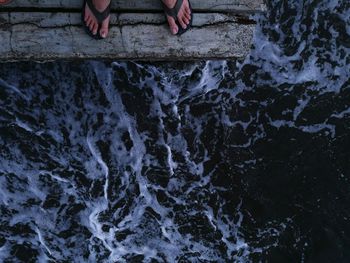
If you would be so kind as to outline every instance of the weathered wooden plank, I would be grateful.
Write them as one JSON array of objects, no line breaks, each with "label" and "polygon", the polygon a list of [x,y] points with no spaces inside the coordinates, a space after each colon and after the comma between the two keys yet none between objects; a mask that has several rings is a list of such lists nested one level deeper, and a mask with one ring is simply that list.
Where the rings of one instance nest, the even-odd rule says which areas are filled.
[{"label": "weathered wooden plank", "polygon": [[[11,34],[10,32],[0,30],[0,37],[1,41],[0,50],[0,54],[11,54],[12,53],[11,50],[10,42]],[[1,59],[1,55],[0,56]]]},{"label": "weathered wooden plank", "polygon": [[[202,11],[219,12],[248,12],[250,13],[263,11],[265,9],[264,0],[194,0],[190,0],[195,11],[204,12]],[[1,9],[22,7],[29,8],[42,8],[75,9],[80,9],[82,5],[82,0],[55,0],[57,1],[49,0],[13,0],[13,2],[8,5],[0,7]],[[147,10],[152,11],[162,11],[160,0],[112,0],[112,8],[114,11],[119,10],[123,11],[126,10],[132,11],[133,10],[143,11]]]},{"label": "weathered wooden plank", "polygon": [[153,14],[127,13],[119,15],[112,14],[110,34],[106,40],[100,41],[93,40],[86,34],[81,26],[80,15],[76,13],[0,13],[0,36],[4,36],[1,40],[1,47],[3,42],[8,44],[0,49],[0,60],[24,60],[31,59],[42,60],[64,58],[97,58],[159,60],[187,60],[208,58],[243,58],[249,51],[253,33],[254,25],[247,25],[238,24],[234,15],[213,13],[209,14],[197,14],[191,31],[180,37],[171,36],[163,14]]},{"label": "weathered wooden plank", "polygon": [[6,24],[9,19],[9,15],[6,13],[0,13],[0,54],[10,54],[11,52],[11,47],[10,43],[11,33],[9,30],[6,30]]},{"label": "weathered wooden plank", "polygon": [[[28,13],[26,12],[13,12],[9,13],[0,13],[0,25],[23,24],[27,23],[36,25],[39,27],[45,28],[73,26],[81,26],[81,16],[75,13],[55,13],[33,12]],[[122,13],[120,14],[112,14],[111,16],[110,23],[112,27],[118,25],[149,24],[166,24],[166,22],[163,14],[153,13]],[[231,22],[232,23],[238,23],[236,16],[230,14],[212,13],[198,13],[193,21],[193,26],[196,27],[215,25],[219,23]]]}]

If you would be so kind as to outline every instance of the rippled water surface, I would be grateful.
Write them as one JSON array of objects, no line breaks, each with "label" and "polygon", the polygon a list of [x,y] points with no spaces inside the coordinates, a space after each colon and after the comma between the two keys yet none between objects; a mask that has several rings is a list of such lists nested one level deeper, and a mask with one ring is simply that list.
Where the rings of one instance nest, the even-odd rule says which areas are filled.
[{"label": "rippled water surface", "polygon": [[146,63],[105,61],[38,63],[0,63],[0,262],[350,262],[350,256],[350,48],[350,2],[345,0],[311,1],[276,1],[268,3],[270,12],[256,17],[257,25],[251,54],[243,61],[215,61],[188,63]]}]

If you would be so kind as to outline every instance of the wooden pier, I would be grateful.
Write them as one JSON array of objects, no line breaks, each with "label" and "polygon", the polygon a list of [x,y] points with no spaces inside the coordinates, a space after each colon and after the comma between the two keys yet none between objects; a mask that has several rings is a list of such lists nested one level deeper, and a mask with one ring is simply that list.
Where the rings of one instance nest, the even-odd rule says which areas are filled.
[{"label": "wooden pier", "polygon": [[190,31],[179,37],[170,34],[159,0],[112,0],[111,28],[107,39],[98,41],[90,38],[84,31],[81,25],[81,16],[82,0],[14,0],[10,4],[0,7],[0,61],[37,60],[52,60],[56,59],[95,58],[149,60],[185,60],[208,59],[233,59],[245,57],[250,50],[255,23],[249,16],[266,10],[262,0],[191,0],[194,11],[193,27]]}]

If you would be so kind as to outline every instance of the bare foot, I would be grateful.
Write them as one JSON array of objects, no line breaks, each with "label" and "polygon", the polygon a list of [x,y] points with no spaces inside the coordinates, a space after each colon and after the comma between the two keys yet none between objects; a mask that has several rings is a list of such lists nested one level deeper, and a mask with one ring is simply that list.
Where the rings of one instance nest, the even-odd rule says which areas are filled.
[{"label": "bare foot", "polygon": [[[87,3],[85,7],[84,19],[86,26],[88,26],[93,35],[96,35],[99,27],[99,25],[98,21],[90,9]],[[103,12],[108,6],[110,4],[110,0],[92,0],[92,2],[95,7],[99,12]],[[110,16],[109,16],[102,22],[100,30],[100,35],[102,38],[106,38],[108,34],[110,18]]]},{"label": "bare foot", "polygon": [[[183,0],[183,3],[178,13],[177,18],[177,19],[179,23],[183,29],[186,29],[190,22],[191,18],[191,11],[190,6],[188,0]],[[179,29],[176,23],[174,18],[168,15],[167,14],[167,18],[169,25],[171,33],[175,35],[176,34],[178,33]],[[165,5],[169,8],[173,8],[178,0],[162,0]]]}]

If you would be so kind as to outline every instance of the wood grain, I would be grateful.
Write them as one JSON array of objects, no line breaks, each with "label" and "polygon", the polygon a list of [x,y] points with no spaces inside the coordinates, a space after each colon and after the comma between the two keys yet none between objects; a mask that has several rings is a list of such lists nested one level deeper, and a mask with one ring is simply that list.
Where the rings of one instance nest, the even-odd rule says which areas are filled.
[{"label": "wood grain", "polygon": [[79,13],[30,13],[12,12],[10,13],[0,13],[0,35],[1,39],[0,52],[1,60],[26,60],[30,59],[41,60],[46,60],[64,58],[100,58],[154,60],[181,60],[243,58],[249,52],[253,34],[254,25],[248,24],[238,24],[235,15],[213,13],[207,14],[197,14],[192,29],[180,37],[171,35],[163,15],[159,14],[126,13],[118,15],[112,14],[110,34],[107,39],[102,41],[97,41],[89,37],[82,28]]}]

